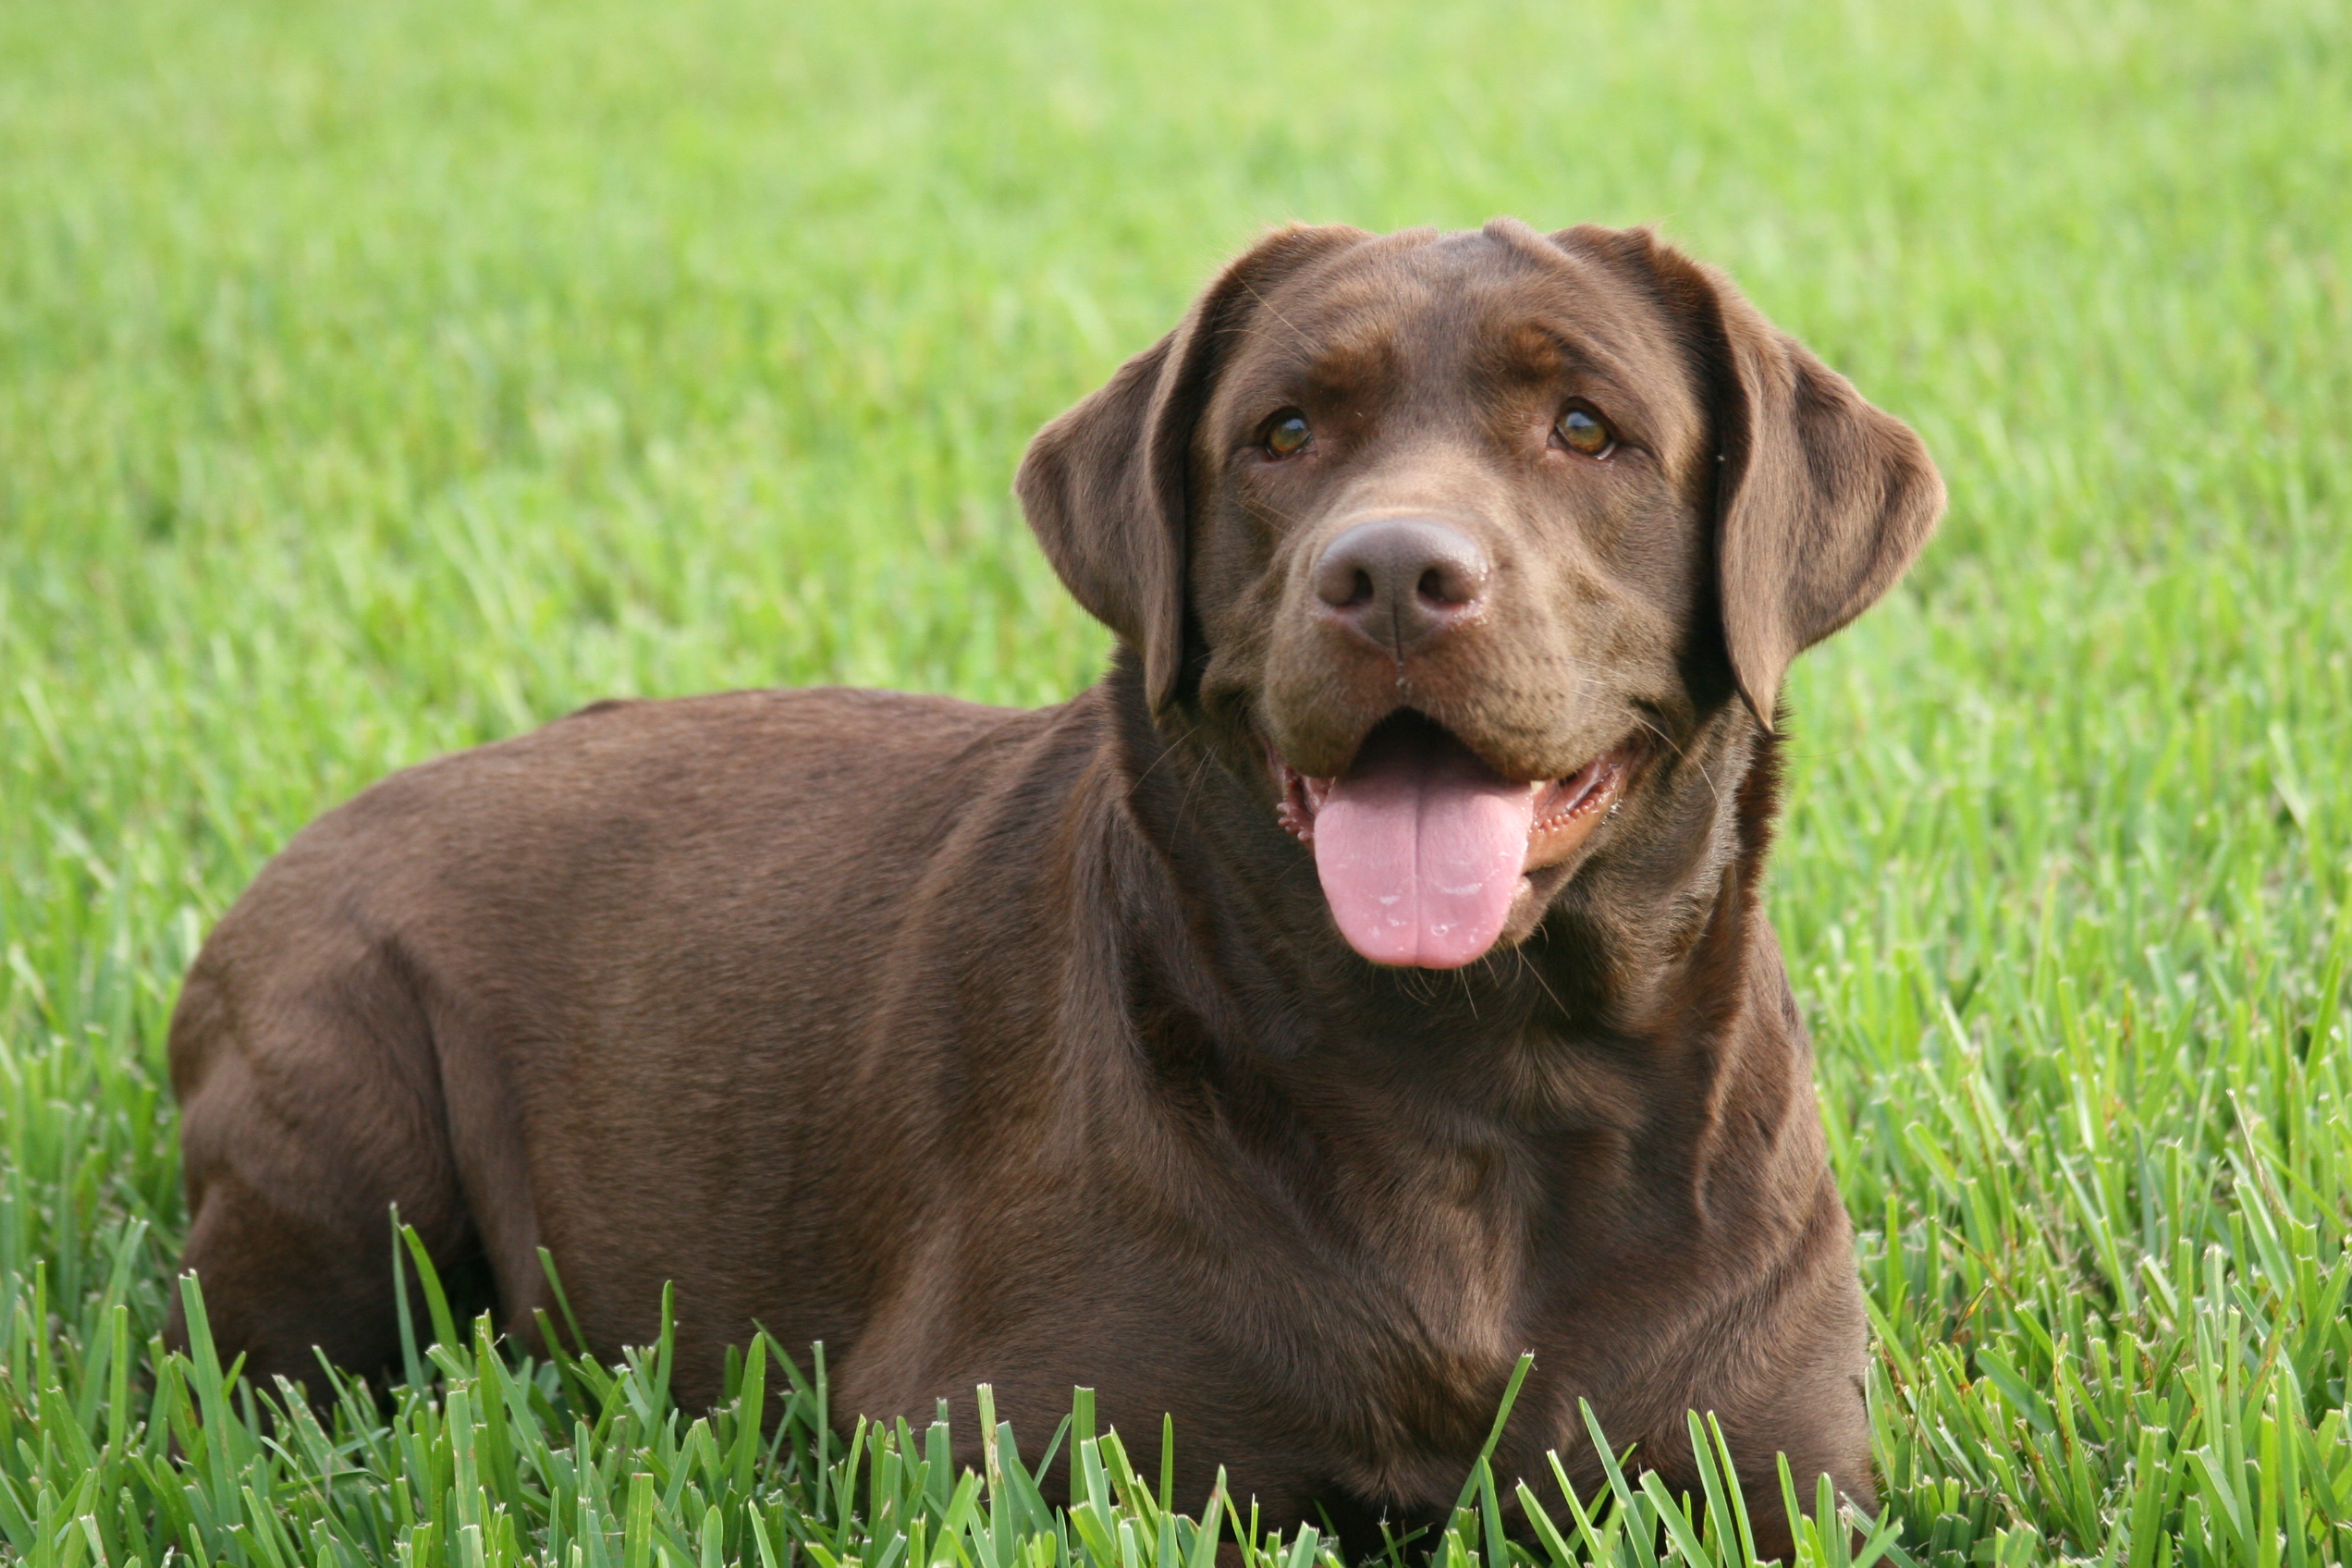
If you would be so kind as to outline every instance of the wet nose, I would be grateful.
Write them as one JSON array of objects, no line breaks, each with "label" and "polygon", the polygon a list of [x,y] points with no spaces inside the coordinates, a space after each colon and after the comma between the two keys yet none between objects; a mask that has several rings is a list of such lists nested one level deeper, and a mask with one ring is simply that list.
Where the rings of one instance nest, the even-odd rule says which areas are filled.
[{"label": "wet nose", "polygon": [[1408,649],[1472,618],[1480,607],[1491,570],[1484,554],[1469,537],[1443,523],[1427,518],[1392,516],[1349,527],[1329,545],[1314,570],[1314,587],[1327,615],[1379,647],[1400,656]]}]

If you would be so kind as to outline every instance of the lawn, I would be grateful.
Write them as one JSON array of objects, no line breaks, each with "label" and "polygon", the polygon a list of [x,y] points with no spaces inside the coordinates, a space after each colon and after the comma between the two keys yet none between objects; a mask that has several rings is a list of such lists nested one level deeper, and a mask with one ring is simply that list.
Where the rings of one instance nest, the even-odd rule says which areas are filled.
[{"label": "lawn", "polygon": [[[393,767],[527,728],[598,696],[841,680],[1045,704],[1091,680],[1109,644],[1056,586],[1007,495],[1025,435],[1165,328],[1217,263],[1270,223],[1657,222],[1927,437],[1952,487],[1950,520],[1904,589],[1795,673],[1793,799],[1772,882],[1880,1340],[1872,1392],[1889,1540],[1913,1562],[2310,1565],[2352,1558],[2352,21],[2338,0],[1785,5],[1033,4],[1028,0],[314,5],[132,0],[108,6],[0,6],[0,1556],[42,1564],[502,1563],[1203,1568],[1215,1539],[1076,1419],[1084,1504],[1048,1519],[1014,1463],[975,1481],[947,1475],[932,1432],[832,1438],[808,1347],[757,1347],[725,1411],[668,1411],[659,1346],[622,1367],[521,1366],[447,1330],[389,1419],[362,1402],[265,1439],[215,1363],[156,1348],[182,1218],[162,1036],[178,975],[207,926],[302,822]],[[1722,1499],[1681,1505],[1628,1489],[1605,1522],[1510,1546],[1478,1498],[1439,1549],[1452,1567],[1645,1556],[1662,1512],[1671,1559],[1738,1561]],[[1251,1537],[1245,1506],[1218,1526],[1257,1563],[1305,1568],[1325,1548]]]}]

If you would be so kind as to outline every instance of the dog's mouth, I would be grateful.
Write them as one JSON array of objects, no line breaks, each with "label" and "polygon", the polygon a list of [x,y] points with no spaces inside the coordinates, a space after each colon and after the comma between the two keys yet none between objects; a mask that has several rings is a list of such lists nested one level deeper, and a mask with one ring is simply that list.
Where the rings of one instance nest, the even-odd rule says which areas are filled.
[{"label": "dog's mouth", "polygon": [[1407,710],[1384,720],[1367,735],[1344,773],[1329,778],[1301,775],[1269,752],[1271,766],[1284,794],[1276,810],[1283,826],[1314,851],[1325,896],[1343,936],[1363,957],[1386,965],[1443,969],[1465,966],[1491,950],[1527,885],[1527,874],[1563,863],[1580,849],[1620,800],[1637,752],[1632,741],[1622,741],[1565,778],[1514,782],[1494,769],[1444,727]]}]

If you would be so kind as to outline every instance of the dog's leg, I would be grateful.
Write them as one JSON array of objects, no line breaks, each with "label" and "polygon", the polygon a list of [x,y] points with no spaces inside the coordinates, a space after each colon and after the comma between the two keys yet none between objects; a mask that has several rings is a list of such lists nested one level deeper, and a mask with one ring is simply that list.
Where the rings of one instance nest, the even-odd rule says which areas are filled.
[{"label": "dog's leg", "polygon": [[[182,1141],[190,1226],[182,1267],[198,1277],[212,1334],[224,1365],[242,1354],[248,1376],[264,1390],[284,1376],[315,1399],[326,1390],[318,1357],[373,1378],[401,1361],[388,1218],[393,1209],[423,1238],[460,1320],[489,1303],[488,1278],[450,1157],[439,1081],[414,984],[381,953],[314,930],[292,940],[231,916],[190,975],[171,1028],[174,1077],[183,1103]],[[175,1299],[165,1341],[188,1346],[184,1309]],[[420,1331],[426,1326],[412,1268],[410,1287]]]},{"label": "dog's leg", "polygon": [[[319,1358],[377,1381],[401,1363],[390,1251],[394,1238],[385,1213],[370,1227],[355,1214],[330,1223],[276,1200],[230,1171],[207,1183],[190,1232],[182,1268],[198,1276],[213,1336],[224,1366],[242,1354],[245,1377],[260,1389],[275,1390],[275,1378],[287,1378],[315,1403],[328,1392]],[[490,1300],[488,1274],[478,1253],[436,1260],[436,1274],[460,1324]],[[421,1341],[430,1338],[431,1326],[416,1271],[405,1259],[413,1325]],[[165,1329],[166,1345],[184,1352],[189,1345],[184,1306],[176,1295]]]}]

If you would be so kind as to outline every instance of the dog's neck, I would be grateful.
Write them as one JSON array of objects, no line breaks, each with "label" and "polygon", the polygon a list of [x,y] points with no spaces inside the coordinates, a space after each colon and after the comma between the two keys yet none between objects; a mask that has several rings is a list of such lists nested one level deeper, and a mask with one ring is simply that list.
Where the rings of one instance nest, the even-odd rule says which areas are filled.
[{"label": "dog's neck", "polygon": [[1734,706],[1719,706],[1651,761],[1649,808],[1673,820],[1652,842],[1605,842],[1556,896],[1526,939],[1457,972],[1386,969],[1361,960],[1342,943],[1325,909],[1315,865],[1231,761],[1239,749],[1189,711],[1152,717],[1131,657],[1123,655],[1086,700],[1104,703],[1112,731],[1109,781],[1125,793],[1123,815],[1151,851],[1137,871],[1160,895],[1129,906],[1138,931],[1136,977],[1198,1034],[1186,1049],[1211,1055],[1223,1069],[1290,1078],[1339,1069],[1373,1081],[1395,1076],[1414,1096],[1450,1093],[1515,1121],[1573,1124],[1603,1110],[1598,1082],[1628,1074],[1655,1083],[1660,1066],[1711,1101],[1723,1076],[1763,1065],[1733,1057],[1804,1053],[1803,1032],[1787,1014],[1786,976],[1758,895],[1779,793],[1776,741]]}]

